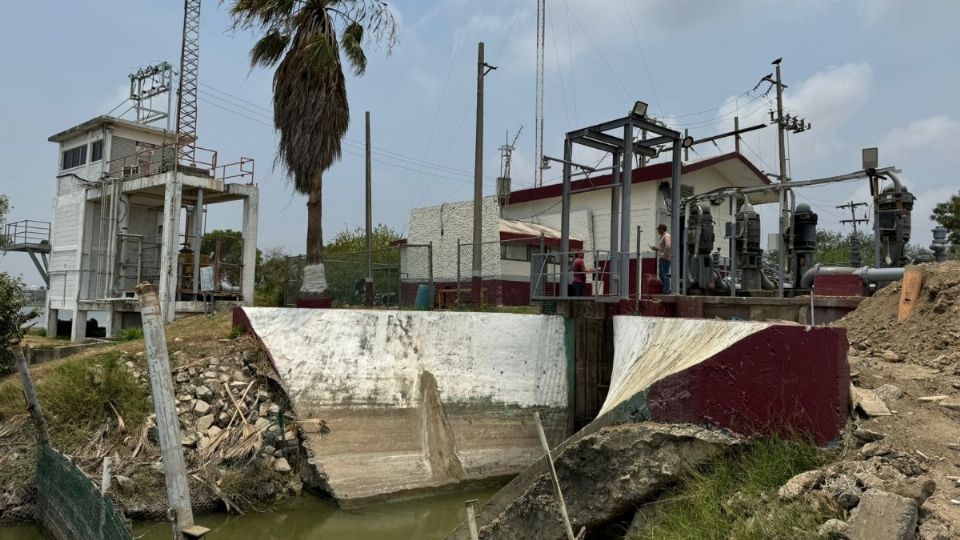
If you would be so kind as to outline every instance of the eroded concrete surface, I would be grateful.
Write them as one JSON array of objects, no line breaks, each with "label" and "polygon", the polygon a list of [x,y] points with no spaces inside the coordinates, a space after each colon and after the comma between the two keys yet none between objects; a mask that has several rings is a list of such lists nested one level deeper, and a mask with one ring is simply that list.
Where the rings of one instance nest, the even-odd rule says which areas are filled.
[{"label": "eroded concrete surface", "polygon": [[[269,353],[305,434],[311,484],[330,493],[344,506],[438,489],[463,482],[515,475],[540,457],[539,444],[531,416],[533,410],[539,410],[551,441],[561,441],[567,421],[567,354],[562,317],[552,316],[480,313],[243,308],[249,325]],[[330,431],[322,435],[313,420],[323,420]]]}]

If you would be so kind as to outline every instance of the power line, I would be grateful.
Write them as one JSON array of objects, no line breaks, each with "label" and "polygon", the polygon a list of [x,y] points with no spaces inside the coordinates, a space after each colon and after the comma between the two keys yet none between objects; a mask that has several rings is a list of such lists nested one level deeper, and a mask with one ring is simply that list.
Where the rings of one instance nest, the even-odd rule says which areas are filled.
[{"label": "power line", "polygon": [[661,103],[652,78],[651,74],[636,27],[634,23],[628,6],[626,0],[623,0],[623,5],[625,10],[637,44],[650,86],[658,107],[658,114],[662,114],[663,111]]},{"label": "power line", "polygon": [[573,19],[605,65],[613,78],[620,86],[626,94],[628,98],[632,98],[631,93],[617,75],[616,72],[607,60],[600,49],[596,44],[580,22],[578,18],[574,17]]}]

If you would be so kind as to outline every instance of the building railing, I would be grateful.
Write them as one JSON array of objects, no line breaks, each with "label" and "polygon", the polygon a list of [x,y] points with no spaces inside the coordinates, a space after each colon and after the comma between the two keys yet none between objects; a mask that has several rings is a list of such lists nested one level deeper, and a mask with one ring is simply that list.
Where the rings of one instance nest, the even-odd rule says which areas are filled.
[{"label": "building railing", "polygon": [[37,246],[44,245],[49,246],[51,231],[51,223],[44,221],[23,220],[15,222],[7,223],[4,228],[3,240],[0,244],[4,246],[21,245],[32,245]]},{"label": "building railing", "polygon": [[229,179],[246,178],[251,185],[254,181],[254,159],[241,156],[238,161],[225,164],[218,164],[218,151],[201,147],[195,147],[194,159],[189,162],[177,161],[181,145],[173,143],[143,149],[133,154],[116,158],[105,163],[104,173],[107,178],[131,179],[173,171],[176,165],[206,171],[207,175],[217,180],[224,181]]}]

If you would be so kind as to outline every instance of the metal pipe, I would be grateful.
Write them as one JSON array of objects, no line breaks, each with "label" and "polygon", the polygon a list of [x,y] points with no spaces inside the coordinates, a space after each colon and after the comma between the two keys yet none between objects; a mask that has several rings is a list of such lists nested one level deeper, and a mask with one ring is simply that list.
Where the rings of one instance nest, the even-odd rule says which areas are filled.
[{"label": "metal pipe", "polygon": [[730,231],[729,253],[728,254],[730,262],[730,272],[729,276],[730,282],[730,297],[736,297],[736,265],[737,261],[736,244],[736,240],[738,235],[737,230],[736,207],[736,196],[732,194],[729,198],[731,224]]},{"label": "metal pipe", "polygon": [[894,268],[865,268],[858,272],[862,277],[865,282],[870,283],[895,281],[903,278],[904,273],[904,268],[900,267]]},{"label": "metal pipe", "polygon": [[623,137],[621,189],[621,211],[620,224],[621,228],[620,249],[620,262],[618,270],[618,295],[621,300],[629,300],[629,262],[631,223],[631,201],[633,154],[633,125],[629,123],[623,126]]},{"label": "metal pipe", "polygon": [[801,279],[801,289],[809,289],[812,285],[816,276],[819,275],[850,275],[855,274],[862,269],[857,268],[825,266],[821,264],[817,264],[805,272]]},{"label": "metal pipe", "polygon": [[675,276],[677,272],[673,271],[673,265],[678,263],[681,255],[682,232],[680,223],[681,211],[680,207],[682,166],[681,153],[682,148],[680,142],[679,134],[677,134],[674,143],[671,174],[671,189],[672,193],[671,200],[671,228],[670,233],[672,237],[680,236],[681,242],[673,242],[671,253],[671,274]]},{"label": "metal pipe", "polygon": [[608,260],[610,289],[607,294],[619,294],[619,260],[612,255],[618,250],[619,242],[619,190],[622,187],[624,179],[623,171],[616,168],[620,163],[621,155],[619,151],[613,154],[614,169],[611,178],[611,205],[610,228],[610,244]]},{"label": "metal pipe", "polygon": [[560,290],[559,297],[564,299],[568,297],[567,287],[569,283],[570,273],[569,245],[570,225],[570,212],[571,166],[569,162],[572,156],[572,143],[568,136],[564,142],[564,155],[561,204],[561,231]]}]

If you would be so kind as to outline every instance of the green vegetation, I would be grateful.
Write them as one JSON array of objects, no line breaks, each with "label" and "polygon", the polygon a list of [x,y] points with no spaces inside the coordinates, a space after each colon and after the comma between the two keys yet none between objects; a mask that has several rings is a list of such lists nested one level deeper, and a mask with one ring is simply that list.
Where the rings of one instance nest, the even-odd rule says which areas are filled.
[{"label": "green vegetation", "polygon": [[118,337],[118,341],[123,342],[127,342],[131,341],[140,340],[144,338],[143,329],[138,327],[130,327],[132,328],[127,328],[121,331]]},{"label": "green vegetation", "polygon": [[[10,208],[9,199],[6,195],[0,193],[0,226],[4,225],[5,223],[6,216]],[[4,235],[0,235],[0,248],[6,243],[6,238]]]},{"label": "green vegetation", "polygon": [[815,445],[799,441],[768,439],[753,442],[738,453],[720,458],[704,469],[691,471],[686,479],[673,493],[638,511],[639,528],[626,535],[628,540],[733,539],[795,538],[815,536],[816,527],[831,517],[839,517],[840,511],[828,504],[812,505],[806,500],[783,504],[776,499],[776,490],[796,474],[818,467],[826,458]]},{"label": "green vegetation", "polygon": [[[96,430],[105,423],[116,427],[118,413],[122,419],[127,432],[135,432],[142,424],[151,410],[148,390],[136,381],[130,371],[123,364],[120,352],[111,351],[92,356],[74,358],[41,368],[45,371],[41,377],[34,375],[38,394],[54,445],[65,452],[73,451],[78,445],[85,444]],[[6,421],[14,416],[24,414],[25,409],[19,377],[8,377],[0,383],[0,421]]]},{"label": "green vegetation", "polygon": [[22,282],[6,273],[0,273],[0,377],[16,370],[14,359],[14,347],[18,346],[25,333],[24,324],[37,315],[36,310],[26,310],[22,289]]},{"label": "green vegetation", "polygon": [[[363,282],[367,273],[366,250],[366,236],[364,227],[359,227],[351,231],[347,230],[341,231],[325,249],[326,258],[325,268],[329,291],[337,306],[362,304],[363,300]],[[399,250],[390,244],[399,238],[399,234],[382,223],[372,230],[372,252],[375,290],[378,295],[398,292],[400,257]]]},{"label": "green vegetation", "polygon": [[953,195],[946,201],[936,204],[930,217],[935,222],[948,230],[948,239],[951,244],[951,254],[952,258],[960,258],[960,192]]}]

